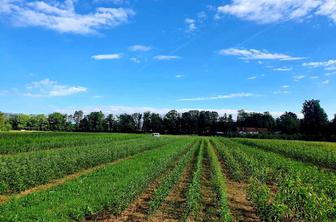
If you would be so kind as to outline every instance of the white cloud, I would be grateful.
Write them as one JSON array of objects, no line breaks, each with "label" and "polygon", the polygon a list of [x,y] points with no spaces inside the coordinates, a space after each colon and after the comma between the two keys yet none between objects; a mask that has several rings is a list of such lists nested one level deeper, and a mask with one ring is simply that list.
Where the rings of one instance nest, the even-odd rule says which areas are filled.
[{"label": "white cloud", "polygon": [[280,86],[284,89],[287,89],[291,86],[287,85]]},{"label": "white cloud", "polygon": [[329,61],[317,62],[313,62],[303,63],[302,65],[306,67],[316,68],[320,68],[320,67],[324,68],[328,70],[335,68],[336,70],[336,60],[327,60]]},{"label": "white cloud", "polygon": [[179,56],[163,55],[160,55],[153,57],[155,60],[172,60],[181,59],[181,57]]},{"label": "white cloud", "polygon": [[129,59],[131,60],[131,61],[135,63],[141,63],[141,61],[137,58],[133,57]]},{"label": "white cloud", "polygon": [[334,0],[325,0],[322,5],[321,5],[316,13],[318,15],[326,16],[333,20],[335,23],[336,21],[336,1]]},{"label": "white cloud", "polygon": [[26,93],[24,93],[25,96],[38,97],[52,97],[67,96],[86,92],[88,88],[81,86],[70,86],[58,84],[58,82],[50,80],[51,79],[43,79],[43,80],[35,82],[33,82],[26,87]]},{"label": "white cloud", "polygon": [[272,93],[278,95],[281,94],[290,94],[291,92],[287,90],[277,90],[279,91],[275,91]]},{"label": "white cloud", "polygon": [[294,79],[294,81],[299,81],[305,78],[305,76],[303,75],[298,75],[293,77]]},{"label": "white cloud", "polygon": [[120,59],[121,57],[121,55],[119,54],[102,54],[98,55],[94,55],[93,54],[92,59],[97,60],[113,60]]},{"label": "white cloud", "polygon": [[277,68],[273,69],[274,71],[285,72],[292,71],[292,68],[282,67],[281,68]]},{"label": "white cloud", "polygon": [[127,0],[93,0],[95,4],[96,3],[108,3],[118,5],[128,4],[130,2]]},{"label": "white cloud", "polygon": [[188,18],[186,20],[185,18],[185,23],[187,26],[186,32],[191,33],[196,31],[197,30],[196,21],[194,19]]},{"label": "white cloud", "polygon": [[179,79],[180,78],[184,78],[186,76],[182,75],[176,75],[175,77]]},{"label": "white cloud", "polygon": [[319,79],[319,76],[310,76],[309,79]]},{"label": "white cloud", "polygon": [[199,101],[214,100],[231,99],[236,98],[249,97],[256,96],[255,94],[251,93],[231,93],[233,94],[221,95],[214,96],[208,97],[202,97],[188,98],[180,99],[177,101]]},{"label": "white cloud", "polygon": [[243,49],[231,48],[229,49],[223,49],[219,51],[220,56],[221,55],[226,55],[237,56],[242,59],[247,60],[279,60],[283,61],[300,60],[305,59],[302,57],[293,57],[285,54],[275,53],[271,53],[265,50],[247,49]]},{"label": "white cloud", "polygon": [[15,26],[30,26],[41,27],[53,30],[62,33],[87,34],[93,34],[97,33],[99,29],[114,27],[124,23],[128,22],[129,18],[135,14],[131,9],[117,8],[104,8],[100,7],[95,9],[94,13],[81,14],[77,13],[75,9],[76,0],[66,0],[62,3],[53,1],[38,1],[16,0],[2,0],[0,3],[0,15],[9,19]]},{"label": "white cloud", "polygon": [[254,80],[257,79],[257,76],[252,76],[246,79],[250,80]]},{"label": "white cloud", "polygon": [[330,83],[330,81],[329,80],[326,80],[322,81],[322,85],[323,83],[325,85]]},{"label": "white cloud", "polygon": [[151,50],[152,48],[150,46],[140,45],[133,45],[129,47],[130,52],[131,51],[135,51],[133,52],[139,51],[146,52]]},{"label": "white cloud", "polygon": [[287,21],[292,20],[303,20],[309,18],[313,15],[317,15],[326,16],[336,22],[336,0],[232,0],[230,4],[226,4],[221,6],[217,8],[217,19],[222,15],[227,14],[235,16],[243,20],[251,21],[264,24]]},{"label": "white cloud", "polygon": [[325,76],[329,76],[336,75],[336,72],[332,72],[328,73],[325,73]]}]

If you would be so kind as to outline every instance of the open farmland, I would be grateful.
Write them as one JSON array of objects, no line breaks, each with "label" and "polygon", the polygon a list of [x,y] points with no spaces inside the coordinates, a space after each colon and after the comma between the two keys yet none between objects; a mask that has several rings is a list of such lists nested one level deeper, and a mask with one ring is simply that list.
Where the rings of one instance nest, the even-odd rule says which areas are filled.
[{"label": "open farmland", "polygon": [[0,137],[0,221],[166,221],[336,221],[336,147],[334,143],[273,140],[264,140],[212,137],[182,136],[163,136],[155,138],[149,135],[131,134],[58,133],[2,133]]}]

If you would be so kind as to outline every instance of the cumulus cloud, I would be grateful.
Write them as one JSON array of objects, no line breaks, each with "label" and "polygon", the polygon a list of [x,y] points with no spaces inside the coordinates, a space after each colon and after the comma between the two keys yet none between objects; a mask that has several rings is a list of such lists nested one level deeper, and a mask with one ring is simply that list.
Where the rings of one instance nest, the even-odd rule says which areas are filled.
[{"label": "cumulus cloud", "polygon": [[197,30],[196,21],[196,20],[190,18],[186,18],[188,19],[185,19],[185,23],[187,26],[186,32],[188,33],[192,33],[196,31]]},{"label": "cumulus cloud", "polygon": [[180,99],[177,101],[199,101],[214,100],[231,99],[236,98],[249,97],[256,96],[255,94],[251,93],[231,93],[233,94],[221,95],[214,96],[208,97],[204,97],[186,98]]},{"label": "cumulus cloud", "polygon": [[43,80],[35,82],[33,82],[26,87],[26,93],[24,93],[25,96],[38,97],[51,97],[68,96],[76,94],[83,93],[87,91],[87,88],[82,86],[71,86],[59,84],[57,81],[53,81],[49,79],[43,79]]},{"label": "cumulus cloud", "polygon": [[42,27],[62,33],[87,34],[93,34],[97,33],[99,29],[111,28],[122,24],[128,22],[129,18],[135,14],[133,10],[122,8],[106,8],[100,7],[96,8],[94,12],[85,14],[80,14],[75,11],[76,0],[66,0],[62,3],[51,1],[35,1],[19,0],[21,1],[13,0],[0,0],[0,14],[3,18],[7,18],[11,23],[17,26],[29,26]]},{"label": "cumulus cloud", "polygon": [[247,60],[279,60],[283,61],[300,60],[305,59],[302,57],[294,57],[289,55],[278,53],[271,53],[265,50],[249,49],[248,49],[228,48],[230,49],[221,49],[219,52],[220,55],[226,55],[237,56],[242,59]]},{"label": "cumulus cloud", "polygon": [[92,59],[97,60],[113,60],[120,59],[121,57],[121,55],[119,54],[102,54],[98,55],[94,55],[93,54]]},{"label": "cumulus cloud", "polygon": [[158,55],[153,58],[156,60],[172,60],[181,59],[181,57],[179,56],[165,55]]},{"label": "cumulus cloud", "polygon": [[251,21],[264,24],[287,21],[292,20],[303,20],[308,18],[314,15],[326,16],[335,22],[336,22],[336,0],[232,0],[231,3],[222,5],[217,8],[217,13],[216,17],[219,18],[223,15],[228,14],[239,18],[243,20]]}]

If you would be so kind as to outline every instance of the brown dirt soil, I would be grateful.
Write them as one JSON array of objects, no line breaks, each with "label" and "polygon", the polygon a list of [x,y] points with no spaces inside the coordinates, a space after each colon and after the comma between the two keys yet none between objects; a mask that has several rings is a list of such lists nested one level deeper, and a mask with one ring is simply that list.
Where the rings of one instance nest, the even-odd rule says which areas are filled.
[{"label": "brown dirt soil", "polygon": [[[223,172],[225,175],[227,186],[227,193],[229,201],[229,208],[231,213],[233,217],[233,221],[236,222],[259,222],[261,221],[258,216],[257,217],[256,211],[251,202],[248,200],[247,195],[247,191],[248,185],[246,182],[242,181],[237,182],[231,179],[231,178],[228,172],[225,168],[225,164],[223,163],[223,159],[219,157],[222,166]],[[219,156],[218,154],[217,152],[217,156]]]},{"label": "brown dirt soil", "polygon": [[[163,219],[156,216],[148,216],[149,202],[156,189],[160,184],[161,180],[175,167],[180,158],[178,158],[173,165],[172,163],[167,170],[150,184],[144,192],[132,203],[130,205],[126,210],[121,213],[121,215],[116,216],[106,213],[104,213],[95,218],[95,221],[114,222],[122,222],[129,221],[133,222],[152,221],[167,221],[165,217]],[[186,175],[183,174],[181,178],[184,178]],[[189,146],[192,147],[194,143]],[[167,199],[170,197],[168,195]]]},{"label": "brown dirt soil", "polygon": [[203,159],[203,165],[201,177],[201,183],[202,205],[202,210],[200,214],[200,218],[196,219],[196,221],[219,221],[219,210],[216,192],[215,188],[212,182],[211,176],[210,161],[208,156],[206,155]]},{"label": "brown dirt soil", "polygon": [[236,182],[227,179],[227,192],[229,200],[229,205],[230,211],[234,217],[234,221],[249,222],[257,222],[261,221],[258,217],[255,209],[251,203],[247,198],[247,184],[242,182]]},{"label": "brown dirt soil", "polygon": [[180,221],[183,216],[186,205],[186,194],[192,179],[192,173],[195,161],[196,161],[196,154],[191,162],[185,168],[180,179],[177,183],[172,189],[165,201],[155,214],[150,217],[148,221],[156,222],[157,221],[162,221],[169,222]]}]

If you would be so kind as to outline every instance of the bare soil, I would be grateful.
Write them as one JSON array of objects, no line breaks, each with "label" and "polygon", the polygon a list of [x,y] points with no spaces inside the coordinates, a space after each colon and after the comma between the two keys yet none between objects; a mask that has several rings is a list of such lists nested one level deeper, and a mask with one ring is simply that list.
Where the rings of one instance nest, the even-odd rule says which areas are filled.
[{"label": "bare soil", "polygon": [[180,221],[183,216],[186,206],[186,196],[187,192],[192,180],[192,175],[194,164],[196,160],[196,156],[195,155],[191,162],[185,168],[180,179],[177,183],[172,189],[162,206],[158,209],[156,213],[149,218],[149,221],[162,221],[169,222]]},{"label": "bare soil", "polygon": [[218,200],[214,184],[212,182],[212,175],[210,167],[210,161],[208,156],[206,155],[203,159],[203,165],[201,177],[201,184],[202,204],[202,208],[200,214],[200,218],[196,218],[196,221],[219,221],[219,213]]}]

